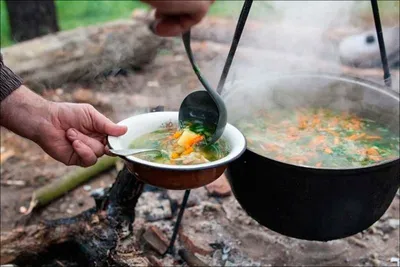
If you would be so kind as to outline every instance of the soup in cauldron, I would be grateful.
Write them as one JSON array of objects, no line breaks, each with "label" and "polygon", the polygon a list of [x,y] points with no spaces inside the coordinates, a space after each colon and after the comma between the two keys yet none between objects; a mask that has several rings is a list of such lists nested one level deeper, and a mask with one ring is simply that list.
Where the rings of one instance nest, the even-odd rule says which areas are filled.
[{"label": "soup in cauldron", "polygon": [[354,114],[337,112],[327,109],[302,108],[294,110],[259,110],[257,114],[238,121],[237,126],[246,137],[249,149],[259,154],[276,160],[293,164],[330,168],[343,167],[360,167],[399,157],[399,136],[376,121],[360,117]]},{"label": "soup in cauldron", "polygon": [[159,149],[163,152],[148,152],[135,155],[137,157],[144,160],[152,162],[164,164],[185,165],[200,164],[221,159],[229,154],[229,145],[222,137],[215,143],[210,145],[206,143],[210,135],[211,129],[198,122],[188,122],[182,127],[169,123],[152,132],[140,136],[131,143],[130,148],[154,148]]}]

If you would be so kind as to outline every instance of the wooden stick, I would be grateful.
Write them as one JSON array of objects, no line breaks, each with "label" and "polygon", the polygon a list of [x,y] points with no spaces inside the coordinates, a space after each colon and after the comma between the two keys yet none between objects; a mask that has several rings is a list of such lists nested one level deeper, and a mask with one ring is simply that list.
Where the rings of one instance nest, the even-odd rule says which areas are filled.
[{"label": "wooden stick", "polygon": [[40,188],[34,192],[30,204],[27,214],[29,214],[34,208],[45,205],[65,194],[67,192],[73,189],[104,171],[114,167],[119,157],[104,156],[98,160],[96,164],[87,168],[78,168],[58,179]]}]

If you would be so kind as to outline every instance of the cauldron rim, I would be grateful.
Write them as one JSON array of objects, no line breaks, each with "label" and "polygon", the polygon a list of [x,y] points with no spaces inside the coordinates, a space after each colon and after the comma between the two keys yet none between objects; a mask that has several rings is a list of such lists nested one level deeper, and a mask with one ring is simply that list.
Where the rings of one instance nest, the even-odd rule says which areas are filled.
[{"label": "cauldron rim", "polygon": [[[326,72],[322,73],[314,72],[285,72],[283,73],[279,73],[275,76],[265,78],[265,80],[271,80],[292,77],[313,78],[311,77],[329,79],[337,81],[341,81],[356,84],[379,92],[385,94],[400,103],[400,95],[386,86],[373,81],[363,79],[355,76],[342,74],[342,75]],[[310,170],[322,173],[328,173],[326,172],[334,173],[339,172],[343,173],[344,172],[348,173],[369,171],[376,168],[383,168],[390,164],[396,163],[396,161],[400,163],[400,156],[395,158],[382,161],[364,166],[346,167],[335,168],[329,167],[320,167],[289,163],[290,162],[281,161],[258,153],[249,148],[246,142],[246,151],[252,152],[258,156],[272,161],[278,164],[286,165],[286,167],[294,168],[298,168],[306,170]],[[222,92],[222,97],[224,98],[236,93],[239,88],[234,88],[231,90]]]},{"label": "cauldron rim", "polygon": [[400,157],[396,157],[395,159],[386,160],[376,163],[365,166],[351,167],[341,167],[337,168],[323,167],[319,167],[299,164],[295,164],[279,160],[266,156],[260,154],[247,147],[246,146],[246,151],[250,152],[254,154],[259,157],[270,160],[277,164],[285,165],[285,167],[295,168],[322,173],[334,173],[339,172],[342,174],[357,172],[357,173],[370,171],[372,169],[383,168],[390,164],[394,164],[397,160],[400,164]]}]

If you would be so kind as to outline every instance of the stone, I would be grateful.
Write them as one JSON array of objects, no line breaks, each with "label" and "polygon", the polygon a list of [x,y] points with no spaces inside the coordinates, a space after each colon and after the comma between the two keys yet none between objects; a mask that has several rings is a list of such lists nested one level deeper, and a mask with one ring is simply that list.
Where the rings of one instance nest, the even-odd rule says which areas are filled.
[{"label": "stone", "polygon": [[209,196],[219,197],[223,197],[230,196],[231,194],[231,188],[229,183],[224,173],[223,175],[213,182],[207,185],[206,186]]},{"label": "stone", "polygon": [[380,223],[377,227],[385,234],[392,232],[394,230],[399,228],[400,224],[400,220],[398,219],[389,219],[384,222]]},{"label": "stone", "polygon": [[79,103],[84,103],[97,104],[97,102],[94,94],[92,90],[88,89],[80,88],[73,92],[72,96],[74,100],[75,101]]},{"label": "stone", "polygon": [[151,222],[160,220],[169,219],[172,217],[172,213],[170,203],[170,201],[165,199],[161,199],[161,193],[157,192],[144,192],[141,196],[138,201],[138,205],[136,207],[136,212],[138,217],[144,217],[146,220]]},{"label": "stone", "polygon": [[[187,208],[199,205],[203,200],[207,199],[207,191],[203,188],[196,188],[198,189],[191,190],[188,201],[186,206]],[[178,190],[167,190],[167,192],[166,193],[171,202],[171,205],[174,206],[180,207],[183,199],[184,193],[184,191]]]}]

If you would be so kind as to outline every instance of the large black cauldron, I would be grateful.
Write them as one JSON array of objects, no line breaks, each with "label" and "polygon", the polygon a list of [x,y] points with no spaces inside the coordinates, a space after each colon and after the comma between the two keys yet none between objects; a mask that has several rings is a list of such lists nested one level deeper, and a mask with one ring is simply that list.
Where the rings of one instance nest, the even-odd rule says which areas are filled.
[{"label": "large black cauldron", "polygon": [[[332,169],[291,165],[264,157],[247,149],[241,157],[228,166],[227,175],[235,197],[246,212],[263,226],[287,236],[309,240],[325,241],[342,238],[361,232],[373,224],[385,213],[395,196],[400,184],[399,169],[399,158],[393,160],[362,168]],[[354,78],[315,74],[280,75],[256,82],[244,81],[243,85],[237,84],[223,95],[228,107],[229,120],[233,125],[240,118],[261,107],[283,106],[281,108],[293,108],[297,106],[329,107],[338,110],[347,110],[385,123],[395,131],[399,133],[399,95],[381,86]]]}]

